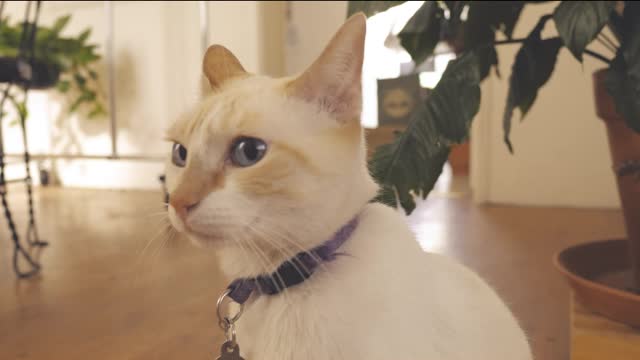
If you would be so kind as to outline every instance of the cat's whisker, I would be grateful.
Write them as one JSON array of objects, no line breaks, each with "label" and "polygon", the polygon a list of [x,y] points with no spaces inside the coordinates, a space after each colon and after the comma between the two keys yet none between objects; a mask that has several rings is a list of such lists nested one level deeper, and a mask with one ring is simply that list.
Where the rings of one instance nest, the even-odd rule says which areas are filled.
[{"label": "cat's whisker", "polygon": [[[265,218],[261,218],[261,230],[265,232],[269,232],[271,236],[279,239],[291,245],[295,250],[296,254],[300,252],[305,253],[315,260],[319,268],[321,269],[330,276],[333,275],[330,269],[322,259],[310,251],[310,249],[304,246],[296,240],[296,237],[291,235],[287,229],[283,228],[281,224],[277,222],[269,220]],[[317,224],[317,227],[311,227],[318,221],[310,221],[313,219],[305,219],[306,217],[302,214],[297,214],[302,218],[304,223],[311,228],[307,229],[307,233],[313,234],[319,232],[322,224]],[[294,205],[291,209],[295,209]]]},{"label": "cat's whisker", "polygon": [[[294,258],[296,254],[285,247],[278,246],[277,243],[270,239],[271,235],[262,233],[253,227],[249,225],[247,227],[248,231],[252,231],[258,235],[260,239],[266,242],[276,251],[280,252],[286,258],[290,259]],[[300,276],[304,278],[304,274],[309,274],[310,272],[308,268],[304,264],[300,263],[300,264],[303,269],[301,270],[297,263],[298,262],[289,261]]]},{"label": "cat's whisker", "polygon": [[[255,256],[259,256],[252,246],[250,249],[245,252],[246,257],[247,261],[249,261],[254,258],[248,255],[251,251]],[[243,253],[245,248],[243,244],[244,240],[240,239],[236,240],[236,237],[232,237],[232,240],[237,244],[243,249]],[[264,267],[267,265],[263,265],[259,258],[260,266],[261,268],[262,266],[262,271],[263,273],[267,273],[270,269]],[[262,289],[258,286],[256,290],[258,293],[262,294]],[[288,299],[285,295],[285,299],[288,303]]]},{"label": "cat's whisker", "polygon": [[[246,229],[251,232],[257,235],[257,237],[267,242],[272,249],[280,253],[280,255],[284,255],[284,258],[293,258],[294,256],[284,248],[279,247],[274,243],[270,241],[267,237],[257,231],[251,226],[247,224]],[[305,277],[302,271],[295,262],[290,262],[296,271],[301,277]],[[308,274],[310,273],[304,264],[300,264],[305,268],[305,273]],[[276,273],[281,282],[284,284],[284,282],[280,274]],[[278,270],[274,269],[273,271]]]},{"label": "cat's whisker", "polygon": [[[295,236],[291,236],[289,231],[281,226],[282,225],[277,222],[264,218],[260,218],[262,224],[266,231],[267,227],[272,233],[272,234],[277,236],[283,240],[288,242],[292,245],[297,248],[295,253],[302,252],[306,253],[322,266],[324,266],[322,260],[314,254],[309,251],[310,249],[306,248],[299,243],[295,240]],[[309,219],[305,219],[306,217],[301,214],[297,214],[308,227],[315,223]],[[321,229],[308,228],[308,233],[315,233]],[[298,206],[292,205],[290,209],[292,211],[296,211]]]},{"label": "cat's whisker", "polygon": [[152,264],[154,263],[158,256],[165,247],[167,243],[175,237],[175,232],[171,232],[170,231],[169,236],[165,236],[159,246],[154,251],[151,257]]},{"label": "cat's whisker", "polygon": [[[293,243],[295,247],[302,249],[302,247],[291,240],[288,235],[279,234],[273,229],[263,229],[264,231],[260,232],[261,229],[255,229],[255,226],[247,227],[247,229],[256,232],[257,238],[268,242],[272,248],[281,251],[282,254],[286,255],[289,259],[295,257],[298,253],[303,252],[307,253],[310,256],[315,259],[321,269],[322,269],[330,276],[332,275],[327,267],[323,263],[323,261],[313,254],[305,250],[298,251],[294,254],[288,247],[277,246],[273,241],[273,239],[278,239],[285,240],[285,243]],[[291,264],[301,277],[307,277],[302,274],[304,273],[309,274],[312,272],[306,267],[306,265],[300,262],[290,261]],[[313,285],[309,284],[313,290]],[[271,234],[266,232],[271,231]]]},{"label": "cat's whisker", "polygon": [[[324,273],[331,278],[333,278],[333,274],[323,260],[319,258],[312,253],[308,251],[300,251],[307,254],[313,258],[315,260],[318,267]],[[309,274],[311,273],[304,264],[300,264],[304,268],[306,273]],[[296,264],[292,262],[293,266],[297,268]]]},{"label": "cat's whisker", "polygon": [[[165,248],[167,244],[175,239],[178,233],[173,227],[169,227],[162,240],[158,247],[154,251],[149,257],[149,262],[150,262],[149,266],[150,271],[153,271],[157,263],[160,254]],[[153,277],[153,283],[156,284],[160,279],[159,277]]]},{"label": "cat's whisker", "polygon": [[[278,246],[276,242],[271,241],[269,238],[270,235],[264,233],[263,229],[251,223],[245,223],[240,225],[242,229],[252,232],[256,237],[257,240],[262,240],[266,242],[269,247],[273,250],[278,252],[283,255],[285,255],[284,258],[292,258],[296,255],[298,251],[294,252],[289,250],[287,246]],[[235,202],[240,204],[246,204],[247,207],[251,206],[250,202],[243,198],[238,197]],[[304,277],[301,271],[295,263],[291,263],[299,274]],[[309,273],[308,269],[304,269],[307,274]],[[287,236],[285,235],[277,235],[277,237]],[[230,218],[234,218],[232,215]],[[275,267],[273,270],[275,271]]]},{"label": "cat's whisker", "polygon": [[243,260],[248,261],[250,261],[251,257],[250,256],[250,251],[246,248],[241,239],[239,241],[236,236],[231,236],[231,241],[235,243],[241,250],[243,252],[245,259]]},{"label": "cat's whisker", "polygon": [[159,224],[159,228],[151,238],[147,242],[147,243],[138,256],[138,261],[140,261],[143,257],[152,244],[164,235],[167,235],[169,231],[173,228],[168,221],[163,219]]},{"label": "cat's whisker", "polygon": [[[256,249],[256,252],[260,254],[264,258],[267,263],[267,268],[265,272],[269,277],[276,288],[280,292],[284,292],[287,288],[283,288],[278,284],[284,284],[284,280],[279,273],[275,272],[276,266],[273,261],[269,259],[269,256],[265,252],[253,239],[249,238],[249,242],[253,244]],[[275,276],[279,281],[274,278],[274,272]]]},{"label": "cat's whisker", "polygon": [[[165,247],[168,242],[175,238],[177,232],[171,227],[165,234],[161,241],[159,245],[148,257],[148,261],[149,265],[147,266],[149,272],[153,272],[156,265],[160,253]],[[158,282],[160,278],[155,276],[154,275],[152,282],[154,285]]]},{"label": "cat's whisker", "polygon": [[[251,246],[258,257],[262,259],[265,274],[267,274],[276,288],[277,288],[279,292],[285,292],[287,288],[281,288],[278,283],[273,277],[271,270],[274,267],[273,262],[268,259],[268,257],[260,247],[256,244],[253,240],[250,236],[246,237],[247,243]],[[284,284],[282,277],[277,273],[276,274],[280,282]]]},{"label": "cat's whisker", "polygon": [[166,209],[165,211],[151,212],[153,213],[146,214],[146,215],[142,217],[146,219],[153,218],[164,217],[168,217]]},{"label": "cat's whisker", "polygon": [[[325,272],[330,273],[329,268],[323,263],[325,262],[316,255],[309,251],[309,249],[305,249],[301,244],[296,241],[294,237],[288,235],[285,228],[279,232],[279,225],[273,223],[271,227],[262,226],[266,229],[260,229],[264,232],[270,231],[269,236],[265,236],[265,238],[272,236],[287,242],[297,248],[296,252],[302,252],[307,254],[314,259],[320,268]],[[306,269],[307,273],[310,272]]]},{"label": "cat's whisker", "polygon": [[[171,232],[176,230],[169,224],[168,219],[160,223],[159,228],[156,232],[147,242],[145,246],[138,256],[134,264],[135,267],[138,267],[142,265],[142,261],[147,253],[148,249],[155,243],[160,239],[165,238],[171,236]],[[132,279],[132,284],[136,285],[139,284],[142,275],[142,271],[138,270],[137,269],[135,279]]]},{"label": "cat's whisker", "polygon": [[142,206],[137,212],[138,215],[135,217],[144,218],[158,214],[162,214],[160,213],[166,214],[167,212],[166,206],[163,206],[163,204],[159,204],[154,202],[153,204],[149,204],[143,205]]}]

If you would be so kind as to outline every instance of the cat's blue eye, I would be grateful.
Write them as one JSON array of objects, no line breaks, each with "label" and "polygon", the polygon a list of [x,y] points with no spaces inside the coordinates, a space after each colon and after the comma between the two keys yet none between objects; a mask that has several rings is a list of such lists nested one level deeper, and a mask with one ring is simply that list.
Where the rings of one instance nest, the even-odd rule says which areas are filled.
[{"label": "cat's blue eye", "polygon": [[267,144],[262,140],[257,138],[247,137],[241,137],[232,143],[229,157],[232,163],[233,164],[240,167],[245,167],[253,165],[262,159],[267,150]]},{"label": "cat's blue eye", "polygon": [[186,165],[187,155],[187,149],[182,145],[178,143],[174,143],[172,149],[172,163],[175,165],[179,167],[183,167]]}]

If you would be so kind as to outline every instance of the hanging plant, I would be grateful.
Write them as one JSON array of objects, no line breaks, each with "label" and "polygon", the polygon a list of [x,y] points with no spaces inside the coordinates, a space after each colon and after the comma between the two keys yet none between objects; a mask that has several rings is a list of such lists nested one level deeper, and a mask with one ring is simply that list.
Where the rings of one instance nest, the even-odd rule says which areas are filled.
[{"label": "hanging plant", "polygon": [[[102,116],[107,114],[100,88],[99,78],[96,68],[97,63],[101,57],[97,52],[97,45],[87,43],[92,29],[86,29],[74,38],[60,35],[71,19],[71,14],[57,18],[51,27],[38,25],[33,46],[32,58],[20,59],[22,34],[25,27],[23,22],[11,23],[9,17],[0,19],[0,81],[13,83],[19,85],[37,89],[45,89],[52,88],[65,96],[70,101],[67,110],[69,114],[80,113],[90,119]],[[22,121],[26,118],[26,107],[23,100],[18,102],[16,94],[11,93],[9,97]],[[28,85],[24,78],[30,78]]]}]

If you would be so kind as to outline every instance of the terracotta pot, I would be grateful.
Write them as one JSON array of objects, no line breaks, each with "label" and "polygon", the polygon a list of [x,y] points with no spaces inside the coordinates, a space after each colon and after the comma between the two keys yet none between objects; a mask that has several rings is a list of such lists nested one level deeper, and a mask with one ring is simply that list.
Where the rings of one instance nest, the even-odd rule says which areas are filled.
[{"label": "terracotta pot", "polygon": [[470,141],[462,144],[453,146],[448,159],[451,166],[452,170],[454,176],[468,176],[469,172],[470,156]]},{"label": "terracotta pot", "polygon": [[619,239],[587,243],[568,248],[559,253],[555,259],[556,266],[567,278],[575,294],[586,307],[613,320],[636,327],[640,327],[640,296],[623,289],[628,281],[629,269],[628,258],[629,242],[625,239]]},{"label": "terracotta pot", "polygon": [[[596,114],[606,123],[610,149],[614,170],[627,161],[640,161],[640,135],[627,127],[623,117],[617,112],[612,98],[608,93],[604,85],[606,70],[602,69],[594,73],[593,77],[596,108]],[[619,193],[622,205],[628,238],[630,243],[629,250],[630,262],[632,270],[632,280],[635,285],[635,289],[640,290],[640,182],[637,176],[630,175],[626,176],[620,176],[616,175]]]},{"label": "terracotta pot", "polygon": [[[594,242],[571,247],[561,252],[556,256],[555,263],[558,268],[567,278],[577,297],[591,310],[617,321],[640,328],[640,180],[635,176],[620,176],[616,175],[625,220],[628,239]],[[604,84],[606,70],[600,70],[593,74],[596,113],[606,124],[614,171],[623,163],[630,160],[640,160],[640,136],[627,127],[623,117],[616,110],[613,100],[606,90]]]}]

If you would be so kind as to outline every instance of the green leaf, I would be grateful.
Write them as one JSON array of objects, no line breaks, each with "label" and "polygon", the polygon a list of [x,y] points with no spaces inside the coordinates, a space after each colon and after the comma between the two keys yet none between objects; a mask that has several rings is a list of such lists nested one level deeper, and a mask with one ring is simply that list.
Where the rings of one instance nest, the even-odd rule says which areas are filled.
[{"label": "green leaf", "polygon": [[71,18],[71,15],[65,15],[56,19],[53,26],[52,27],[52,32],[56,34],[60,33],[63,29],[69,22]]},{"label": "green leaf", "polygon": [[96,100],[96,93],[93,91],[87,90],[83,90],[81,93],[71,105],[69,111],[72,113],[78,110],[79,108],[83,103],[92,102]]},{"label": "green leaf", "polygon": [[541,40],[541,32],[545,24],[551,16],[543,16],[524,42],[517,54],[513,65],[509,83],[508,95],[503,117],[504,140],[509,150],[513,154],[513,147],[509,138],[513,113],[516,107],[521,110],[521,119],[525,116],[535,101],[538,91],[549,79],[553,71],[562,42],[559,38]]},{"label": "green leaf", "polygon": [[[429,118],[434,120],[436,132],[440,135],[438,141],[447,145],[464,143],[467,139],[472,119],[479,110],[480,102],[480,75],[476,53],[470,52],[450,62],[437,86],[429,96],[426,102],[426,111],[427,121],[420,122],[420,124],[427,123]],[[428,127],[422,130],[432,131]]]},{"label": "green leaf", "polygon": [[469,3],[467,22],[460,21],[461,30],[457,30],[463,34],[463,48],[467,50],[473,50],[478,58],[482,80],[489,75],[491,67],[495,68],[497,73],[498,58],[497,53],[494,47],[489,45],[495,41],[496,31],[501,31],[510,39],[524,5],[524,1],[477,1]]},{"label": "green leaf", "polygon": [[512,38],[513,31],[525,4],[525,1],[475,1],[470,3],[468,18],[470,30],[469,35],[472,35],[479,30],[479,25],[488,26],[494,31],[498,30],[505,34],[506,37],[510,39]]},{"label": "green leaf", "polygon": [[[400,205],[404,209],[405,213],[409,214],[417,207],[413,196],[418,196],[425,199],[433,188],[442,172],[444,166],[448,159],[450,150],[448,146],[439,150],[437,154],[427,158],[415,156],[404,159],[404,167],[398,167],[398,181],[394,184],[382,184],[379,193],[373,201],[380,202],[393,207]],[[386,144],[377,148],[373,161],[384,161],[392,156],[395,148],[391,147],[392,144]],[[408,179],[419,179],[412,185],[410,180],[406,182],[402,181],[404,175]],[[414,191],[411,186],[414,186],[418,191]],[[404,146],[416,146],[413,144]]]},{"label": "green leaf", "polygon": [[85,77],[78,73],[74,73],[73,77],[75,82],[76,82],[77,86],[81,89],[85,88],[86,84],[87,81]]},{"label": "green leaf", "polygon": [[76,98],[69,108],[69,112],[72,113],[76,112],[80,106],[85,100],[85,99],[82,94],[80,96]]},{"label": "green leaf", "polygon": [[16,110],[20,119],[24,119],[25,120],[27,119],[28,111],[25,104],[23,103],[20,103],[16,104]]},{"label": "green leaf", "polygon": [[447,159],[450,145],[467,139],[471,121],[479,109],[480,99],[480,78],[476,56],[470,52],[450,62],[441,80],[425,102],[420,104],[411,116],[407,129],[398,135],[393,143],[381,146],[376,149],[369,163],[369,168],[374,178],[381,186],[382,191],[376,200],[395,206],[399,203],[408,214],[415,208],[414,196],[426,197],[433,187]]},{"label": "green leaf", "polygon": [[85,90],[83,93],[83,95],[86,101],[92,101],[96,100],[97,96],[96,92],[92,90]]},{"label": "green leaf", "polygon": [[368,17],[375,15],[377,13],[385,11],[390,8],[401,4],[406,1],[348,1],[348,12],[347,17],[359,12],[362,12]]},{"label": "green leaf", "polygon": [[57,34],[50,29],[48,28],[38,28],[38,30],[36,34],[36,43],[38,44],[42,44],[47,42],[56,37]]},{"label": "green leaf", "polygon": [[89,37],[91,33],[91,29],[89,28],[88,28],[79,35],[77,41],[84,44]]},{"label": "green leaf", "polygon": [[101,116],[106,115],[106,112],[102,104],[100,103],[98,103],[91,111],[88,115],[88,118],[91,119]]},{"label": "green leaf", "polygon": [[[511,39],[513,35],[513,32],[518,21],[521,13],[524,7],[525,3],[524,1],[510,1],[509,5],[505,5],[498,11],[496,11],[496,22],[499,30],[504,33],[507,38]],[[496,1],[497,4],[502,2]]]},{"label": "green leaf", "polygon": [[492,67],[495,67],[496,73],[500,78],[500,74],[497,67],[498,63],[498,57],[497,52],[494,46],[483,46],[473,50],[478,59],[479,69],[481,79],[485,79],[489,74]]},{"label": "green leaf", "polygon": [[634,5],[630,5],[628,1],[623,16],[623,26],[627,31],[624,32],[624,39],[608,71],[605,85],[609,93],[613,98],[616,105],[616,110],[624,117],[629,128],[640,133],[640,16],[640,6]]},{"label": "green leaf", "polygon": [[610,14],[615,4],[615,1],[562,1],[556,8],[553,15],[557,30],[565,45],[571,52],[578,61],[582,62],[582,55],[588,44],[599,34],[610,18]]},{"label": "green leaf", "polygon": [[435,48],[440,39],[441,22],[444,16],[443,10],[433,1],[426,1],[413,16],[398,35],[402,45],[405,49],[409,53],[416,64],[420,64],[430,56],[432,55]]},{"label": "green leaf", "polygon": [[62,93],[67,93],[70,88],[71,83],[67,80],[60,80],[57,84],[56,86],[58,91],[59,91]]}]

